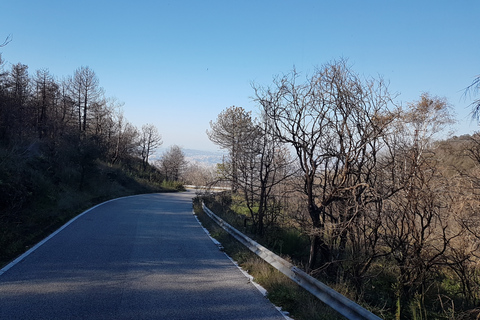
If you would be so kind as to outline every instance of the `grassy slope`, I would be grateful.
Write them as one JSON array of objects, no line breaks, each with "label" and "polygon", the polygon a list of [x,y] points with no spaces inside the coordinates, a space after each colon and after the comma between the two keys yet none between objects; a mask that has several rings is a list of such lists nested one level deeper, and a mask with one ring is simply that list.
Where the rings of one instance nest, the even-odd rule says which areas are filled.
[{"label": "grassy slope", "polygon": [[146,172],[140,170],[140,165],[135,159],[121,165],[111,166],[99,161],[92,161],[82,180],[80,168],[73,163],[54,164],[40,153],[32,156],[0,150],[0,268],[6,264],[75,216],[92,206],[110,199],[135,194],[157,192],[176,191],[170,188],[165,188],[157,182],[160,177],[153,168],[148,168]]}]

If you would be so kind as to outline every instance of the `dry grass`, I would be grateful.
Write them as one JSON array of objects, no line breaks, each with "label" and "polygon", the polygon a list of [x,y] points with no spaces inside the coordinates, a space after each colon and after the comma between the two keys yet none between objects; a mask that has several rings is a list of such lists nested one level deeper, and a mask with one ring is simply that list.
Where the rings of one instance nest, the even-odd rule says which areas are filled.
[{"label": "dry grass", "polygon": [[202,225],[210,232],[211,236],[218,240],[223,246],[226,253],[239,264],[240,267],[251,275],[257,283],[267,290],[267,298],[274,304],[289,312],[290,316],[296,320],[322,320],[345,319],[345,318],[323,303],[264,261],[242,245],[214,222],[202,211],[200,202],[197,198],[194,202],[194,210]]}]

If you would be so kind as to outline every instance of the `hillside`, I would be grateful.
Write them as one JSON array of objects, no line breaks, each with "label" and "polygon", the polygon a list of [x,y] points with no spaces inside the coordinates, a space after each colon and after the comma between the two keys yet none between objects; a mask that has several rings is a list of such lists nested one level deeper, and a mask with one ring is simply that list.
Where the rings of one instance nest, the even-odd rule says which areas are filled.
[{"label": "hillside", "polygon": [[0,190],[1,194],[0,201],[0,267],[8,262],[42,239],[72,218],[86,209],[94,205],[113,198],[134,194],[167,191],[161,184],[162,177],[156,170],[150,166],[144,171],[140,158],[125,159],[120,163],[113,165],[98,159],[92,158],[79,167],[78,154],[59,149],[53,158],[47,145],[37,143],[31,145],[26,149],[9,149],[0,146]]}]

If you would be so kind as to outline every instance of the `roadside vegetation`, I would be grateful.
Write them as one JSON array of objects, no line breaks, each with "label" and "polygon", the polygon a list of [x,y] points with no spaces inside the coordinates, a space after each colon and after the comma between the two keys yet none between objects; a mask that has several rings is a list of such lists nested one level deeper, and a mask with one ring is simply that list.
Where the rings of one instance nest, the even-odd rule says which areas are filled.
[{"label": "roadside vegetation", "polygon": [[[201,197],[210,208],[231,224],[331,287],[385,319],[479,319],[480,312],[480,133],[459,137],[448,137],[448,128],[454,121],[449,103],[445,99],[425,93],[405,106],[399,106],[382,79],[363,78],[352,71],[345,60],[334,61],[317,68],[311,76],[304,77],[296,71],[275,78],[270,86],[253,85],[254,99],[260,109],[256,115],[234,106],[222,110],[207,132],[209,139],[229,153],[214,171],[187,163],[179,146],[171,146],[157,162],[151,159],[163,142],[157,128],[149,123],[137,128],[124,118],[121,104],[105,95],[93,70],[82,66],[60,81],[45,69],[29,74],[27,65],[19,63],[6,70],[0,56],[0,266],[5,264],[85,209],[108,199],[132,194],[183,190],[183,184],[229,186],[230,191]],[[337,319],[327,308],[243,248],[204,218],[195,202],[196,213],[233,257],[266,288],[272,301],[290,312],[295,319]],[[479,119],[479,99],[472,103],[473,115]],[[477,78],[468,89],[476,94],[480,82]]]},{"label": "roadside vegetation", "polygon": [[[228,255],[237,262],[239,266],[253,277],[255,282],[262,286],[267,292],[267,297],[273,304],[282,308],[282,311],[287,311],[290,317],[296,320],[323,320],[346,319],[323,303],[257,256],[231,236],[206,215],[202,208],[201,202],[206,201],[210,206],[218,209],[214,212],[223,219],[240,230],[245,230],[236,213],[220,205],[221,201],[226,195],[217,194],[217,197],[205,197],[201,196],[194,199],[194,212],[204,227],[209,231],[210,235],[221,243],[224,251]],[[299,246],[296,242],[292,246]],[[216,201],[213,199],[219,199],[220,201]]]},{"label": "roadside vegetation", "polygon": [[[385,319],[477,319],[480,315],[480,199],[478,191],[480,179],[480,134],[448,138],[448,128],[454,121],[449,103],[443,98],[424,93],[415,101],[399,107],[382,79],[363,78],[352,71],[344,59],[325,64],[308,77],[304,77],[295,71],[274,79],[271,86],[254,85],[255,99],[260,109],[256,116],[235,105],[226,109],[210,124],[209,139],[228,152],[228,158],[217,167],[217,181],[229,183],[231,192],[205,199],[214,212],[224,214],[230,222],[274,251],[290,260],[310,274]],[[474,115],[478,115],[478,99],[473,103]]]},{"label": "roadside vegetation", "polygon": [[12,65],[10,70],[6,70],[0,55],[0,266],[4,265],[85,209],[109,199],[132,194],[183,190],[183,185],[179,180],[179,171],[185,166],[184,155],[178,147],[173,147],[159,160],[153,163],[151,157],[162,143],[161,136],[155,126],[147,123],[139,129],[128,122],[123,115],[120,104],[113,99],[107,98],[94,71],[87,67],[79,67],[72,76],[58,80],[46,70],[37,70],[32,77],[28,72],[28,66],[20,63]]}]

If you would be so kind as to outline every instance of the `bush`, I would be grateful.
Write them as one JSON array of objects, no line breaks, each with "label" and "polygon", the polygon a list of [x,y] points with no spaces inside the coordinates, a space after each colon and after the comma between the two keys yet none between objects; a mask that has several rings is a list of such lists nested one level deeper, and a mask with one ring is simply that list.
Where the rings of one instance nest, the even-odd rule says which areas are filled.
[{"label": "bush", "polygon": [[182,183],[178,181],[170,181],[164,180],[161,185],[161,187],[168,190],[185,191],[185,187],[184,187],[183,183]]}]

